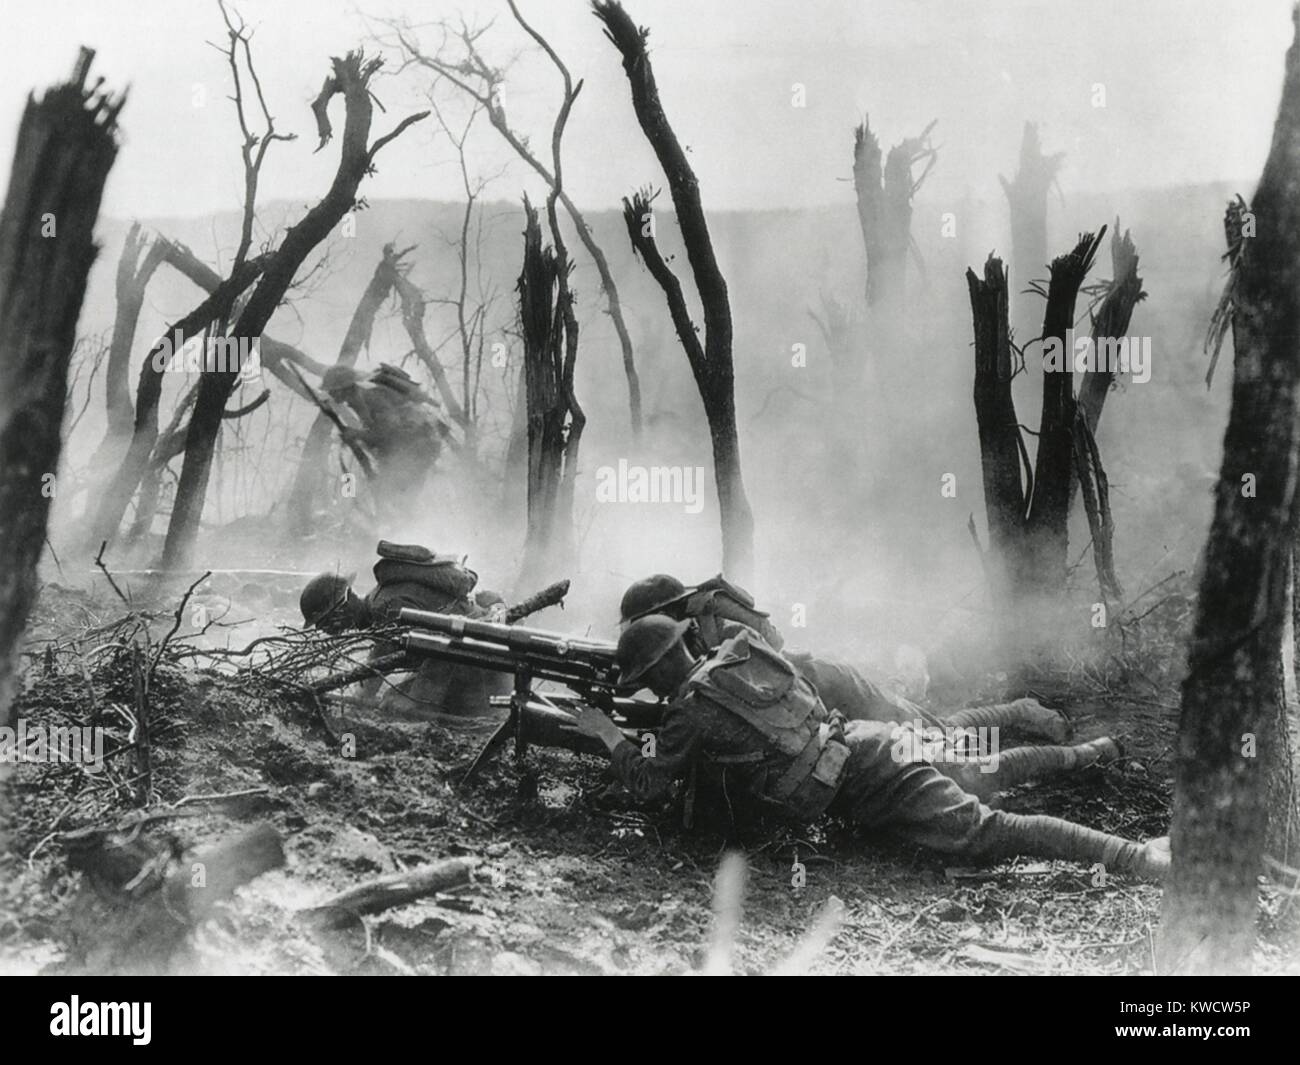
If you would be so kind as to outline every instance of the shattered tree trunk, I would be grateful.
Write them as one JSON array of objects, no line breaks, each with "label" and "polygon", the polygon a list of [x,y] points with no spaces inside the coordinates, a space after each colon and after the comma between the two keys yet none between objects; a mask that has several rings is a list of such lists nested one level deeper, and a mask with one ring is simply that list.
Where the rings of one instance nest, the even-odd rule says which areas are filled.
[{"label": "shattered tree trunk", "polygon": [[1008,325],[1008,280],[1002,261],[990,254],[985,264],[983,280],[968,268],[967,279],[972,309],[975,354],[974,405],[977,421],[983,488],[989,534],[989,548],[993,598],[1000,608],[1014,608],[1014,567],[1024,554],[1026,495],[1020,468],[1031,469],[1019,427],[1011,387],[1013,370]]},{"label": "shattered tree trunk", "polygon": [[1052,261],[1043,328],[1044,343],[1056,342],[1064,356],[1064,366],[1043,375],[1043,401],[1033,482],[1026,519],[1025,566],[1021,570],[1023,591],[1048,601],[1058,598],[1065,588],[1068,545],[1068,513],[1075,472],[1073,458],[1076,403],[1071,365],[1073,352],[1067,348],[1067,334],[1074,324],[1077,295],[1094,259],[1106,227],[1095,236],[1085,233],[1071,252]]},{"label": "shattered tree trunk", "polygon": [[[21,640],[38,589],[37,568],[45,542],[49,509],[59,462],[68,373],[87,277],[98,250],[92,239],[104,185],[117,153],[116,122],[123,100],[85,86],[94,53],[82,47],[71,80],[48,91],[39,102],[29,95],[20,125],[8,189],[0,219],[0,727],[15,727],[12,696],[19,682]],[[0,764],[0,853],[7,849],[10,820],[9,764]]]},{"label": "shattered tree trunk", "polygon": [[18,647],[37,589],[37,565],[46,540],[46,524],[59,460],[68,371],[88,273],[98,251],[92,239],[105,181],[117,154],[116,119],[123,102],[85,84],[94,52],[82,49],[71,80],[48,91],[39,102],[29,96],[21,121],[8,190],[0,220],[0,725],[11,726],[11,695],[16,680]]},{"label": "shattered tree trunk", "polygon": [[[291,369],[291,365],[317,376],[322,376],[328,367],[294,346],[264,333],[258,340],[257,350],[263,368],[275,375],[285,386],[307,400],[311,398]],[[210,295],[222,284],[223,277],[201,260],[186,246],[175,241],[168,241],[164,260],[199,288]]]},{"label": "shattered tree trunk", "polygon": [[1062,162],[1063,154],[1043,155],[1037,125],[1026,121],[1023,131],[1017,174],[1012,182],[1000,175],[999,179],[1009,204],[1012,235],[1013,266],[1022,287],[1038,276],[1048,263],[1046,214],[1048,193]]},{"label": "shattered tree trunk", "polygon": [[[1085,234],[1072,252],[1054,261],[1043,335],[1054,338],[1066,359],[1043,374],[1043,412],[1036,465],[1031,463],[1010,388],[1014,370],[1009,318],[1009,280],[1002,262],[990,254],[982,278],[967,270],[975,340],[974,396],[990,547],[984,561],[998,618],[998,638],[1010,666],[1031,669],[1045,649],[1054,618],[1064,602],[1069,509],[1080,486],[1093,543],[1098,582],[1104,602],[1113,604],[1123,598],[1113,561],[1113,527],[1107,480],[1094,433],[1114,373],[1094,365],[1085,375],[1076,399],[1069,369],[1073,354],[1064,346],[1078,293],[1105,229],[1095,237]],[[1093,324],[1093,346],[1126,329],[1134,304],[1143,297],[1132,241],[1127,234],[1112,243],[1118,273]]]},{"label": "shattered tree trunk", "polygon": [[[318,412],[307,435],[287,505],[289,532],[301,536],[310,532],[313,524],[313,503],[325,489],[328,476],[327,464],[333,424],[325,414]],[[335,366],[354,368],[363,346],[368,346],[377,313],[395,286],[401,253],[396,253],[391,244],[384,247],[381,258],[355,310],[342,342]]]},{"label": "shattered tree trunk", "polygon": [[[1100,350],[1099,343],[1108,340],[1113,341],[1127,336],[1133,312],[1137,304],[1146,298],[1138,272],[1139,258],[1129,230],[1120,233],[1118,217],[1111,241],[1112,275],[1111,286],[1094,319],[1091,333],[1094,351]],[[1078,394],[1078,406],[1084,415],[1088,429],[1096,434],[1104,406],[1115,379],[1114,371],[1099,365],[1086,374]]]},{"label": "shattered tree trunk", "polygon": [[638,121],[665,174],[704,315],[703,345],[688,312],[680,283],[661,255],[654,238],[649,194],[640,194],[624,202],[624,218],[633,246],[665,295],[678,337],[685,350],[703,404],[710,431],[721,518],[723,570],[735,580],[750,581],[754,565],[753,516],[743,483],[734,396],[733,329],[727,285],[717,262],[701,200],[697,178],[663,110],[646,46],[648,30],[637,26],[619,3],[596,0],[592,7],[621,55]]},{"label": "shattered tree trunk", "polygon": [[[354,207],[360,183],[371,170],[378,150],[412,123],[426,116],[427,111],[408,118],[371,146],[368,142],[374,106],[368,83],[382,60],[365,58],[359,50],[332,60],[332,72],[314,105],[323,146],[333,137],[327,114],[328,103],[336,93],[345,97],[346,114],[339,165],[329,191],[285,235],[278,249],[268,255],[266,266],[240,315],[226,335],[251,343],[259,339],[305,260]],[[196,541],[216,445],[226,405],[239,377],[238,369],[204,373],[187,435],[185,455],[160,567],[166,571],[186,568]]]},{"label": "shattered tree trunk", "polygon": [[[123,542],[129,548],[140,542],[151,529],[157,512],[163,475],[169,462],[184,452],[188,418],[198,390],[195,385],[177,405],[167,429],[158,433],[155,413],[152,426],[146,423],[137,449],[142,453],[147,439],[153,440],[141,473],[133,467],[122,473],[126,481],[133,477],[138,487],[134,517]],[[310,398],[291,366],[320,376],[327,368],[292,345],[263,334],[257,349],[262,367],[297,394]],[[159,240],[162,260],[211,297],[224,283],[220,274],[198,258],[188,247],[174,240]],[[162,378],[146,377],[150,369],[147,361],[141,372],[140,397],[147,395],[152,404],[159,403]],[[112,540],[112,536],[102,535],[87,545],[92,550],[103,540]],[[266,391],[256,402],[261,403],[267,397]],[[129,499],[129,492],[122,504],[123,511]],[[228,314],[228,310],[217,316],[218,320]],[[229,419],[233,412],[226,411],[224,416]]]},{"label": "shattered tree trunk", "polygon": [[866,301],[871,324],[878,339],[892,344],[898,340],[906,313],[906,277],[908,257],[912,242],[910,230],[913,210],[913,196],[926,175],[913,182],[912,165],[919,159],[934,154],[927,146],[928,129],[919,137],[905,140],[892,148],[882,162],[882,153],[877,136],[871,131],[868,117],[854,130],[853,173],[858,218],[867,262]]},{"label": "shattered tree trunk", "polygon": [[544,248],[538,214],[525,198],[526,227],[523,267],[518,284],[521,330],[524,353],[524,390],[527,460],[527,528],[520,583],[530,585],[568,567],[573,555],[572,494],[563,489],[567,477],[571,482],[577,462],[573,450],[581,434],[572,435],[573,415],[565,382],[565,361],[572,313],[570,292],[561,275],[564,268],[552,248]]},{"label": "shattered tree trunk", "polygon": [[498,96],[489,97],[487,108],[490,121],[523,159],[528,162],[548,186],[548,218],[556,250],[565,266],[566,273],[569,260],[555,212],[556,201],[562,203],[572,222],[580,240],[595,264],[606,300],[608,312],[620,344],[624,373],[628,388],[630,421],[633,441],[640,441],[643,428],[641,389],[630,336],[623,314],[620,296],[603,250],[596,241],[593,232],[563,186],[559,157],[560,140],[568,115],[582,87],[581,82],[575,87],[568,69],[550,43],[523,18],[514,0],[508,4],[515,19],[547,54],[562,76],[566,94],[552,137],[553,170],[548,170],[510,129]]},{"label": "shattered tree trunk", "polygon": [[1284,629],[1289,559],[1297,528],[1297,457],[1300,450],[1300,20],[1286,59],[1286,75],[1272,143],[1252,208],[1260,224],[1239,258],[1233,319],[1235,346],[1232,399],[1214,515],[1207,547],[1179,723],[1172,831],[1173,867],[1163,900],[1157,963],[1162,973],[1244,973],[1250,970],[1258,908],[1258,888],[1270,812],[1266,806],[1268,754],[1253,748],[1270,742],[1269,718],[1276,715],[1276,664]]},{"label": "shattered tree trunk", "polygon": [[[1044,374],[1042,415],[1036,461],[1031,471],[1027,448],[1021,435],[1011,391],[1012,355],[1010,343],[1008,278],[1001,261],[990,255],[983,280],[969,269],[967,273],[975,340],[975,380],[974,393],[987,515],[998,582],[995,594],[1006,608],[1018,615],[1058,600],[1065,588],[1069,503],[1073,492],[1076,406],[1072,375],[1067,366]],[[1073,322],[1076,298],[1105,229],[1095,236],[1084,234],[1073,251],[1054,260],[1044,324],[1044,338],[1054,338],[1064,352],[1067,330]]]},{"label": "shattered tree trunk", "polygon": [[883,186],[883,155],[877,136],[869,130],[869,121],[865,119],[854,131],[853,174],[858,219],[867,263],[865,296],[867,307],[873,311],[883,300],[889,274],[887,262],[896,264],[901,259],[905,264],[906,247],[901,257],[896,254],[894,249],[886,249],[882,219],[885,212]]},{"label": "shattered tree trunk", "polygon": [[[630,426],[634,440],[639,440],[643,430],[642,394],[631,338],[623,311],[621,297],[604,251],[596,240],[593,230],[564,188],[557,188],[556,176],[510,128],[498,97],[489,97],[486,107],[491,123],[514,150],[541,178],[550,192],[554,194],[569,216],[580,241],[595,265],[606,301],[607,311],[619,341],[623,368],[628,391]],[[567,72],[547,44],[534,35],[566,76]],[[571,105],[573,96],[566,101]]]},{"label": "shattered tree trunk", "polygon": [[[105,433],[92,458],[88,473],[89,484],[106,484],[129,447],[135,421],[130,389],[130,365],[139,319],[148,285],[167,255],[168,243],[160,239],[154,240],[145,251],[146,242],[138,222],[133,222],[128,230],[118,262],[115,278],[116,310],[105,375],[105,390],[107,425]],[[91,490],[89,507],[93,507],[99,495]]]},{"label": "shattered tree trunk", "polygon": [[131,354],[139,318],[148,284],[166,256],[166,242],[154,240],[144,252],[145,243],[139,222],[133,222],[129,228],[119,260],[115,280],[116,311],[105,376],[105,386],[108,429],[100,448],[111,452],[125,446],[134,426],[134,414],[129,387]]},{"label": "shattered tree trunk", "polygon": [[439,395],[447,409],[449,417],[461,429],[463,436],[469,432],[470,421],[445,370],[428,340],[424,325],[426,302],[424,295],[414,283],[402,273],[398,273],[394,282],[400,304],[403,323],[416,355],[429,371]]},{"label": "shattered tree trunk", "polygon": [[135,506],[134,518],[122,542],[128,550],[143,541],[151,531],[159,505],[164,474],[170,461],[182,453],[184,446],[184,428],[197,394],[196,384],[177,403],[170,423],[160,434],[149,458],[148,465],[140,484]]},{"label": "shattered tree trunk", "polygon": [[1135,305],[1146,297],[1138,272],[1138,256],[1129,231],[1121,233],[1117,217],[1111,241],[1112,277],[1109,288],[1092,323],[1091,340],[1096,362],[1085,374],[1078,390],[1074,428],[1074,457],[1077,477],[1071,486],[1072,497],[1076,489],[1081,490],[1092,539],[1094,562],[1103,599],[1109,604],[1117,604],[1124,598],[1113,561],[1114,528],[1109,502],[1108,481],[1101,460],[1096,435],[1102,412],[1116,375],[1115,363],[1120,349],[1129,350],[1127,335]]}]

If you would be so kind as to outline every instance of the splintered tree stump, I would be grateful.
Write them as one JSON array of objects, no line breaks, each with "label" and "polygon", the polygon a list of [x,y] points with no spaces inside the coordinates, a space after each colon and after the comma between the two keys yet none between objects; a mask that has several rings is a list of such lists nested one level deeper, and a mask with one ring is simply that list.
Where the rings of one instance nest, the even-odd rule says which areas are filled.
[{"label": "splintered tree stump", "polygon": [[98,251],[92,238],[104,184],[117,152],[116,121],[122,102],[86,85],[93,53],[83,48],[71,81],[50,90],[40,101],[29,98],[21,121],[8,191],[0,218],[0,725],[7,724],[15,655],[37,588],[36,567],[45,542],[47,519],[58,467],[68,371],[88,273]]},{"label": "splintered tree stump", "polygon": [[120,974],[159,974],[188,968],[188,937],[240,888],[266,872],[285,865],[281,836],[273,827],[264,824],[189,857],[182,857],[174,838],[147,842],[120,834],[93,833],[86,837],[68,840],[69,865],[83,871],[83,889],[72,905],[69,967],[74,971]]},{"label": "splintered tree stump", "polygon": [[1010,208],[1014,270],[1019,274],[1018,284],[1022,285],[1042,276],[1042,271],[1048,268],[1048,247],[1046,217],[1048,193],[1064,160],[1064,153],[1043,154],[1037,125],[1027,121],[1023,128],[1018,170],[1012,182],[1001,176],[1000,180]]},{"label": "splintered tree stump", "polygon": [[527,436],[527,529],[522,569],[526,581],[548,575],[553,569],[571,566],[574,549],[571,482],[575,472],[576,452],[585,420],[572,392],[572,366],[567,352],[570,344],[576,345],[571,296],[567,282],[568,265],[559,248],[544,246],[538,214],[525,196],[524,205],[526,221],[523,266],[518,282],[520,328],[524,346],[524,381]]},{"label": "splintered tree stump", "polygon": [[355,922],[359,916],[377,913],[418,900],[448,889],[468,884],[472,872],[480,863],[480,859],[472,857],[458,857],[424,865],[400,874],[393,874],[367,882],[340,894],[320,906],[302,912],[301,917],[312,927],[323,930],[343,928]]}]

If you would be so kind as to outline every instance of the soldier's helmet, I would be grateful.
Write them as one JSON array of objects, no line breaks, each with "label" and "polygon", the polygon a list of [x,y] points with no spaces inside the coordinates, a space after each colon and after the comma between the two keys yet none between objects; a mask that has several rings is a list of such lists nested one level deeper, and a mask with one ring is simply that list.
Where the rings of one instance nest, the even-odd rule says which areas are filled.
[{"label": "soldier's helmet", "polygon": [[334,573],[322,573],[313,578],[305,587],[300,596],[300,610],[307,626],[314,626],[324,619],[334,610],[346,602],[351,584],[351,578]]},{"label": "soldier's helmet", "polygon": [[619,667],[619,685],[629,687],[635,684],[679,642],[690,625],[689,621],[676,621],[664,615],[653,614],[635,621],[621,634],[616,651],[616,660]]},{"label": "soldier's helmet", "polygon": [[681,581],[667,574],[657,574],[633,583],[623,595],[620,605],[621,622],[625,624],[662,611],[666,607],[684,597],[688,591]]}]

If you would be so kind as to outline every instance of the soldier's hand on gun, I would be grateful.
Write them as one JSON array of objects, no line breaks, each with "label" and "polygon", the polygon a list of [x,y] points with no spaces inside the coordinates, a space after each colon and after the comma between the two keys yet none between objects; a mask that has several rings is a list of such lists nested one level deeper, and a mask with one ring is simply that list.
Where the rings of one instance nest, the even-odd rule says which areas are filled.
[{"label": "soldier's hand on gun", "polygon": [[561,725],[566,730],[603,741],[611,749],[625,738],[622,732],[604,712],[596,708],[584,706],[578,711],[572,724]]}]

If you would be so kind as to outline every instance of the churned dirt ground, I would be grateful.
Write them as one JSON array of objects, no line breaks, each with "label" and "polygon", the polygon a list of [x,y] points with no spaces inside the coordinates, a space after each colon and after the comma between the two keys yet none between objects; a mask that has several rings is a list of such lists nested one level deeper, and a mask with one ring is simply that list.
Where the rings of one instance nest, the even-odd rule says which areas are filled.
[{"label": "churned dirt ground", "polygon": [[[1086,867],[1030,860],[966,869],[830,822],[802,834],[703,815],[688,833],[676,808],[637,809],[597,760],[554,750],[532,750],[519,762],[508,749],[468,788],[457,785],[491,725],[385,722],[366,710],[318,713],[258,672],[203,669],[183,639],[168,643],[150,684],[150,778],[142,783],[128,717],[135,684],[125,636],[143,631],[112,620],[116,607],[68,592],[47,592],[34,634],[31,676],[19,710],[29,721],[101,721],[108,731],[106,771],[96,779],[70,766],[21,766],[15,784],[18,816],[0,863],[0,972],[75,970],[93,930],[75,926],[73,900],[84,888],[67,864],[66,832],[148,813],[142,838],[172,837],[177,851],[202,847],[267,822],[285,839],[286,866],[257,878],[200,931],[179,969],[205,973],[682,974],[700,971],[714,930],[715,871],[727,850],[743,851],[748,869],[733,957],[736,972],[764,973],[780,967],[836,898],[839,927],[826,946],[795,967],[816,973],[1148,973],[1160,896],[1156,886],[1116,876],[1099,885]],[[1137,839],[1165,833],[1168,827],[1177,670],[1149,661],[1139,676],[1106,671],[1065,672],[1040,695],[1072,718],[1078,740],[1110,733],[1126,746],[1123,761],[1050,783],[1022,786],[1000,799],[1006,809],[1057,814]],[[324,932],[299,913],[368,879],[456,855],[479,859],[470,884]],[[1260,970],[1292,971],[1273,924],[1289,900],[1269,889],[1261,919]],[[155,651],[171,620],[165,609],[145,623]],[[1185,624],[1176,604],[1161,639]],[[1160,652],[1161,640],[1147,638],[1147,653]],[[100,637],[70,639],[100,626]]]}]

